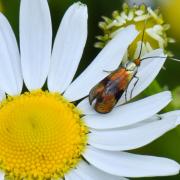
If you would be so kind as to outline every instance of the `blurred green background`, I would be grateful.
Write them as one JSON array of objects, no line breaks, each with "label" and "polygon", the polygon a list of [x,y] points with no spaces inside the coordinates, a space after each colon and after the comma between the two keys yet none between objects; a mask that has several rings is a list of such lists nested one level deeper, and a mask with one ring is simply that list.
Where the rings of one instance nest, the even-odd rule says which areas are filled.
[{"label": "blurred green background", "polygon": [[[101,34],[101,32],[98,27],[98,23],[101,19],[101,15],[111,16],[112,11],[121,9],[121,5],[125,1],[121,0],[82,0],[82,2],[88,5],[89,16],[88,29],[88,39],[82,60],[80,66],[78,70],[77,75],[91,62],[100,50],[93,47],[96,40],[94,36]],[[180,127],[177,128],[168,133],[149,145],[139,149],[133,151],[133,152],[142,154],[146,154],[158,156],[162,156],[173,159],[180,163]],[[177,42],[169,47],[176,57],[180,57],[180,21],[179,23],[180,15],[180,0],[172,0],[160,1],[158,2],[157,0],[153,2],[155,7],[160,7],[162,13],[167,21],[167,23],[171,24],[171,29],[169,32],[169,36],[174,37]],[[165,88],[170,90],[174,92],[174,89],[180,86],[180,63],[171,60],[167,60],[166,65],[165,63],[166,70],[161,70],[161,73],[158,75],[157,80],[159,84],[156,88],[151,87],[143,94],[152,94],[160,91]],[[5,14],[13,28],[15,32],[17,39],[19,40],[18,32],[19,20],[19,10],[20,0],[0,0],[0,5],[1,11]],[[59,23],[65,11],[72,3],[77,1],[71,0],[49,0],[49,2],[52,18],[54,36],[56,34]],[[158,178],[157,177],[151,178],[140,178],[143,179],[153,179],[160,180],[158,179],[171,180],[180,180],[180,175],[176,176]],[[180,89],[174,97],[176,101],[178,98],[178,104],[180,104]],[[180,109],[180,106],[170,105],[168,110]],[[149,4],[151,1],[149,0]]]}]

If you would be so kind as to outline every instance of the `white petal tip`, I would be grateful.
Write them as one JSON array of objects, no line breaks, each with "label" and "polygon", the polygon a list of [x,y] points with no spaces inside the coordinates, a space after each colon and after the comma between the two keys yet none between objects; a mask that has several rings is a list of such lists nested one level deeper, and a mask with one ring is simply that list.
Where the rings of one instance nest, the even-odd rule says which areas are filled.
[{"label": "white petal tip", "polygon": [[127,31],[132,31],[129,33],[134,33],[135,37],[139,34],[139,32],[136,28],[135,25],[130,25],[125,28]]},{"label": "white petal tip", "polygon": [[4,17],[4,16],[0,11],[0,18]]},{"label": "white petal tip", "polygon": [[157,56],[159,56],[163,58],[163,56],[165,60],[167,58],[167,54],[165,54],[163,49],[161,48],[154,50],[155,51]]},{"label": "white petal tip", "polygon": [[170,91],[165,91],[161,93],[162,97],[162,98],[166,98],[170,100],[171,102],[172,98],[172,95]]},{"label": "white petal tip", "polygon": [[164,50],[162,48],[159,48],[155,50],[160,53],[164,53]]},{"label": "white petal tip", "polygon": [[83,8],[86,12],[87,8],[87,5],[80,2],[78,2],[74,3],[71,7],[72,7],[78,10],[83,10]]},{"label": "white petal tip", "polygon": [[176,124],[177,126],[180,125],[180,116],[178,116]]},{"label": "white petal tip", "polygon": [[[134,40],[136,38],[139,33],[136,29],[135,26],[136,25],[130,25],[128,26],[121,31],[120,30],[118,34],[117,32],[117,35],[113,38],[114,39],[109,42],[110,43],[114,42],[112,41],[117,41],[117,45],[120,40],[121,43],[122,39],[122,31],[124,31],[124,33],[131,34],[131,35],[133,38]],[[129,41],[129,37],[127,35],[125,40],[128,41]]]},{"label": "white petal tip", "polygon": [[139,33],[136,28],[135,25],[132,24],[132,25],[127,26],[127,28],[131,28],[138,32]]},{"label": "white petal tip", "polygon": [[166,91],[159,93],[159,97],[160,95],[162,99],[167,99],[169,102],[172,101],[172,95],[170,91]]},{"label": "white petal tip", "polygon": [[176,175],[180,173],[180,164],[179,164],[175,161],[172,160],[172,163],[174,163],[174,168],[172,165],[172,174],[170,175]]},{"label": "white petal tip", "polygon": [[172,95],[170,91],[163,91],[165,92],[158,93],[156,97],[158,98],[156,99],[160,101],[161,100],[165,100],[166,99],[167,104],[171,102],[172,100]]},{"label": "white petal tip", "polygon": [[79,1],[73,4],[75,5],[87,7],[86,4],[83,3]]},{"label": "white petal tip", "polygon": [[86,18],[87,20],[88,14],[88,10],[87,5],[80,2],[76,2],[78,3],[74,3],[72,6],[74,7],[75,11],[79,12],[80,14],[81,12],[81,16]]},{"label": "white petal tip", "polygon": [[4,174],[5,176],[4,172],[0,171],[0,180],[4,180]]}]

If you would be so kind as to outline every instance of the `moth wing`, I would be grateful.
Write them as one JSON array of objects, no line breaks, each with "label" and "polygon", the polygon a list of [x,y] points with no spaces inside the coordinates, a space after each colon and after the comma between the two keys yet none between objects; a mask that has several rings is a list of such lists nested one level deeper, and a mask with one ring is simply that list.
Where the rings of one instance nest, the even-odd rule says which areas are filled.
[{"label": "moth wing", "polygon": [[89,103],[92,104],[93,100],[95,100],[98,96],[102,96],[101,95],[105,89],[105,87],[110,80],[113,73],[107,76],[96,85],[90,90],[89,95]]},{"label": "moth wing", "polygon": [[100,83],[98,84],[92,88],[89,94],[89,103],[92,104],[93,100],[97,98],[96,97],[102,93],[105,87],[103,84]]},{"label": "moth wing", "polygon": [[125,79],[120,77],[115,80],[109,80],[105,87],[103,92],[102,92],[101,96],[98,96],[96,101],[95,108],[97,112],[102,113],[106,113],[110,112],[117,103],[125,91],[127,87],[128,82],[127,79]]},{"label": "moth wing", "polygon": [[117,101],[114,95],[109,96],[107,98],[107,96],[103,98],[102,97],[98,98],[97,99],[95,106],[95,110],[100,113],[104,113],[103,114],[110,112],[113,108],[117,102]]}]

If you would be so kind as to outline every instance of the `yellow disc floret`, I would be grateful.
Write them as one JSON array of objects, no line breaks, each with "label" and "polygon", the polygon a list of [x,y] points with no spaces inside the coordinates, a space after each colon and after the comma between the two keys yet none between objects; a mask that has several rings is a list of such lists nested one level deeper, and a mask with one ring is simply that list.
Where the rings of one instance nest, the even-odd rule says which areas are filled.
[{"label": "yellow disc floret", "polygon": [[63,177],[65,173],[75,166],[79,161],[81,155],[85,148],[87,140],[87,135],[88,130],[81,120],[81,115],[77,108],[71,103],[64,99],[59,93],[55,93],[44,92],[40,90],[33,92],[27,93],[14,97],[10,97],[0,104],[0,167],[6,174],[6,178],[15,179],[51,179]]}]

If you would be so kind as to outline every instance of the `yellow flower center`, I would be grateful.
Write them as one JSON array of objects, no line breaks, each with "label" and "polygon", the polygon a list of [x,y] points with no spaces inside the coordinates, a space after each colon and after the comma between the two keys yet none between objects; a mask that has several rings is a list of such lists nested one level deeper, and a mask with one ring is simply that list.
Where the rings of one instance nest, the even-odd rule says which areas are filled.
[{"label": "yellow flower center", "polygon": [[83,123],[81,119],[81,115],[77,108],[71,103],[64,99],[59,93],[55,93],[44,92],[40,90],[34,92],[26,93],[16,97],[10,97],[0,104],[0,167],[5,173],[7,179],[46,179],[59,178],[63,177],[66,172],[77,165],[85,148],[87,140],[88,129]]}]

